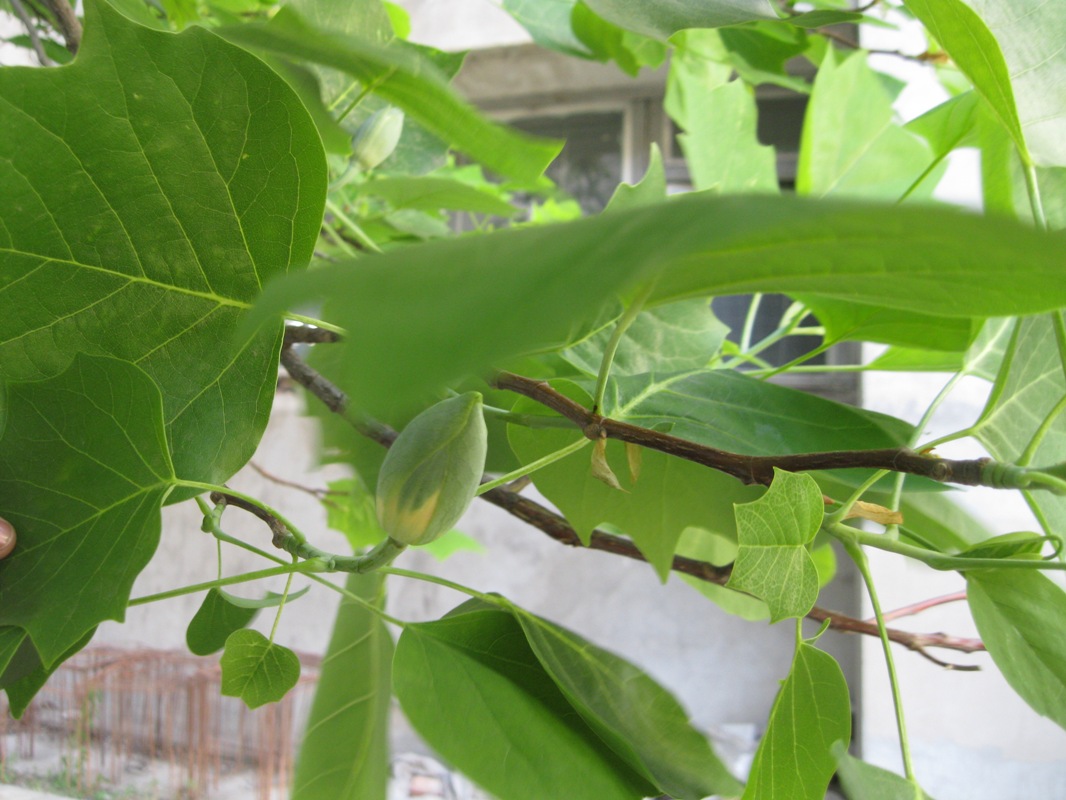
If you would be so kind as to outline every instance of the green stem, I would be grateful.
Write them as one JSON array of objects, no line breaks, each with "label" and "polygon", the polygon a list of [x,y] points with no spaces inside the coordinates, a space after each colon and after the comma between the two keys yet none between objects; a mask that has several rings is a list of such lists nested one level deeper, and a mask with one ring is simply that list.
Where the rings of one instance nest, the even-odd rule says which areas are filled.
[{"label": "green stem", "polygon": [[[907,445],[915,448],[922,433],[928,425],[933,416],[950,394],[961,379],[966,376],[964,372],[957,372],[943,386],[926,409],[918,423],[914,428],[914,431]],[[890,509],[898,511],[901,501],[905,477],[905,473],[898,473],[895,477],[889,504]],[[898,535],[898,526],[890,526],[892,535]]]},{"label": "green stem", "polygon": [[1035,165],[1023,154],[1025,181],[1031,210],[1036,227],[1041,230],[1047,230],[1047,222],[1042,201]]},{"label": "green stem", "polygon": [[328,224],[324,224],[321,229],[331,241],[343,251],[350,258],[356,259],[360,257],[360,253],[342,237]]},{"label": "green stem", "polygon": [[593,413],[602,413],[607,381],[618,348],[624,335],[641,311],[654,290],[655,282],[651,281],[639,294],[625,311],[618,321],[604,350],[597,378],[592,408]]},{"label": "green stem", "polygon": [[298,564],[287,564],[280,566],[251,572],[191,585],[155,594],[132,599],[127,603],[128,607],[138,606],[221,587],[232,585],[283,575],[290,575],[294,572],[303,572],[302,565]]},{"label": "green stem", "polygon": [[499,421],[533,429],[560,428],[573,429],[573,423],[565,418],[557,416],[549,416],[538,414],[523,414],[491,406],[485,405],[483,411],[485,415]]},{"label": "green stem", "polygon": [[288,576],[276,614],[274,622],[272,626],[268,642],[273,643],[275,638],[276,634],[289,592],[291,588],[293,577],[293,573],[290,572]]},{"label": "green stem", "polygon": [[871,547],[909,557],[919,561],[934,569],[941,571],[957,571],[971,569],[1005,568],[1010,569],[1057,570],[1066,570],[1066,562],[1054,562],[1035,560],[1004,558],[980,558],[948,555],[907,544],[883,535],[868,533],[840,523],[830,523],[822,526],[828,533],[846,545],[850,543]]},{"label": "green stem", "polygon": [[385,567],[380,570],[382,574],[398,576],[443,586],[471,597],[483,600],[497,606],[500,598],[483,593],[471,588],[437,576],[425,573],[392,567]]},{"label": "green stem", "polygon": [[277,542],[281,548],[300,558],[317,562],[320,571],[333,572],[350,572],[362,574],[378,570],[392,562],[407,546],[389,537],[385,538],[369,551],[362,555],[344,556],[331,553],[290,537],[286,537]]},{"label": "green stem", "polygon": [[917,786],[906,728],[900,688],[889,639],[877,593],[866,554],[855,541],[843,540],[844,547],[858,568],[866,586],[876,620],[890,682],[895,710],[901,753],[905,775],[908,781]]},{"label": "green stem", "polygon": [[346,336],[346,331],[341,327],[317,318],[290,312],[285,313],[286,319],[330,331],[341,336]]},{"label": "green stem", "polygon": [[382,251],[378,246],[361,228],[357,223],[353,220],[335,203],[327,198],[326,203],[326,208],[337,217],[360,243],[370,251],[380,254]]},{"label": "green stem", "polygon": [[501,477],[480,485],[474,496],[479,496],[495,488],[532,473],[577,451],[589,444],[591,440],[583,437],[575,442],[525,465]]},{"label": "green stem", "polygon": [[763,296],[763,293],[755,293],[751,295],[751,301],[746,313],[739,342],[739,350],[746,352],[750,349],[752,337],[756,320]]},{"label": "green stem", "polygon": [[[382,619],[402,628],[406,623],[389,615],[377,606],[365,600],[358,595],[340,586],[313,572],[302,572],[307,578],[321,585],[346,597],[379,615]],[[206,530],[220,542],[224,542],[240,548],[281,565],[291,568],[291,563],[272,553],[264,550],[228,534],[221,530],[217,523]]]}]

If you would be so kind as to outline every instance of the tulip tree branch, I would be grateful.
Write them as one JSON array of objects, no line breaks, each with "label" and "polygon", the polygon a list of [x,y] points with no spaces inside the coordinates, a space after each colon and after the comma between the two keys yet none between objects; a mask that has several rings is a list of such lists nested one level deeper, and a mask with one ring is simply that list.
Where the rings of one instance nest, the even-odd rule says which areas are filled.
[{"label": "tulip tree branch", "polygon": [[[479,496],[544,533],[559,543],[573,547],[586,547],[640,561],[648,560],[630,539],[597,530],[592,531],[588,545],[584,545],[575,530],[562,516],[507,487],[497,487]],[[386,447],[390,446],[397,434],[394,430],[380,423],[355,418],[349,411],[345,394],[305,362],[292,348],[292,344],[303,339],[290,339],[288,333],[281,360],[290,376],[333,411],[351,423],[356,430]],[[941,633],[927,634],[915,633],[889,628],[886,633],[890,639],[946,668],[969,671],[978,667],[948,664],[930,655],[926,650],[933,647],[969,653],[985,650],[984,646],[979,640],[956,637]],[[727,582],[731,573],[731,566],[717,566],[705,561],[675,555],[670,570],[707,582],[722,585]],[[828,621],[829,627],[842,632],[878,636],[877,626],[845,615],[816,606],[807,614],[808,618],[820,623]]]},{"label": "tulip tree branch", "polygon": [[940,482],[1001,488],[1018,488],[1000,479],[1001,472],[989,468],[1001,466],[987,458],[955,460],[918,452],[906,447],[761,456],[740,454],[722,450],[661,432],[604,417],[556,391],[548,382],[501,371],[493,380],[494,386],[526,396],[569,419],[590,439],[612,438],[662,452],[700,464],[730,475],[747,484],[769,485],[773,481],[775,467],[790,472],[815,471],[848,468],[864,468],[914,474]]}]

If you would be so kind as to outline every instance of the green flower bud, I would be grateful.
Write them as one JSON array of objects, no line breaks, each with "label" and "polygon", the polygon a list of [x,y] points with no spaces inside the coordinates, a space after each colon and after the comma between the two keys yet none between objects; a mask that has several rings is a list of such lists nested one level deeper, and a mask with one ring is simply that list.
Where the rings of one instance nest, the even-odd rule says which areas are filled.
[{"label": "green flower bud", "polygon": [[366,119],[359,128],[353,140],[353,155],[360,166],[367,170],[372,169],[387,159],[395,149],[401,136],[404,122],[404,113],[399,109],[391,106],[379,110]]},{"label": "green flower bud", "polygon": [[446,532],[457,522],[472,501],[481,479],[487,453],[487,431],[482,412],[482,396],[475,391],[440,402],[421,413],[404,428],[388,451],[379,474],[376,497],[377,516],[382,529],[395,541],[408,545],[425,545]]}]

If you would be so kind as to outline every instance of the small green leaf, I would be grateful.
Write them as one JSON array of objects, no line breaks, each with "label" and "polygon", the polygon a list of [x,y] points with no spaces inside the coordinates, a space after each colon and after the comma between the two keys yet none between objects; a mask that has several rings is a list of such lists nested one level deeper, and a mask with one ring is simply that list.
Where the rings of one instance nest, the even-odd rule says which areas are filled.
[{"label": "small green leaf", "polygon": [[239,608],[255,610],[280,606],[284,600],[286,604],[292,602],[307,594],[312,588],[308,585],[299,590],[284,594],[271,591],[267,591],[263,598],[246,598],[233,595],[223,590],[219,590],[223,598],[229,603]]},{"label": "small green leaf", "polygon": [[616,752],[666,794],[684,800],[697,800],[711,794],[726,795],[739,793],[740,785],[713,752],[706,738],[692,727],[683,709],[673,697],[637,667],[571,633],[509,603],[510,610],[521,625],[527,639],[539,661],[586,723]]},{"label": "small green leaf", "polygon": [[790,617],[803,617],[813,606],[817,598],[819,583],[818,572],[807,547],[819,530],[824,512],[822,493],[814,479],[808,475],[785,472],[775,468],[775,477],[769,490],[756,501],[736,506],[736,514],[739,549],[727,586],[753,595],[765,601],[770,609],[771,623]]},{"label": "small green leaf", "polygon": [[253,709],[268,703],[280,701],[296,684],[300,674],[300,661],[292,650],[271,642],[262,634],[254,630],[243,629],[234,632],[227,639],[220,663],[222,668],[221,695],[240,698],[248,707]]},{"label": "small green leaf", "polygon": [[[732,538],[698,527],[687,527],[677,545],[677,555],[704,561],[722,567],[732,564],[735,560],[738,547],[735,540],[735,530]],[[769,616],[769,610],[765,602],[745,593],[681,573],[680,578],[705,597],[729,613],[749,621],[766,620]]]},{"label": "small green leaf", "polygon": [[394,660],[394,690],[409,721],[428,744],[445,759],[492,794],[505,800],[541,800],[564,797],[568,800],[635,800],[655,794],[655,789],[606,744],[577,713],[535,656],[518,621],[509,613],[480,603],[463,605],[439,621],[406,625],[401,635]]},{"label": "small green leaf", "polygon": [[849,800],[933,800],[930,796],[924,792],[916,793],[916,786],[901,776],[851,756],[842,742],[838,741],[832,745],[831,752],[837,762],[837,775]]},{"label": "small green leaf", "polygon": [[205,597],[200,607],[190,622],[186,632],[186,642],[189,649],[195,655],[205,656],[220,650],[225,646],[227,638],[235,631],[245,628],[256,617],[256,610],[252,608],[241,608],[229,602],[220,589],[212,588]]},{"label": "small green leaf", "polygon": [[605,208],[603,213],[663,202],[667,196],[667,183],[660,149],[656,143],[651,143],[648,167],[640,181],[633,185],[623,183],[618,186]]},{"label": "small green leaf", "polygon": [[1047,537],[1033,532],[1013,532],[992,537],[959,552],[959,557],[974,558],[1039,558],[1042,550],[1048,541]]},{"label": "small green leaf", "polygon": [[994,661],[1014,690],[1036,711],[1066,728],[1066,638],[1057,633],[1066,617],[1066,592],[1047,577],[1034,571],[998,569],[967,572],[967,597],[980,635]]},{"label": "small green leaf", "polygon": [[453,555],[460,552],[483,553],[487,551],[483,544],[471,536],[458,530],[454,529],[447,532],[429,544],[422,546],[422,551],[428,553],[438,561],[445,561]]},{"label": "small green leaf", "polygon": [[839,664],[828,654],[804,642],[798,646],[790,672],[775,700],[767,729],[756,753],[744,794],[744,800],[775,800],[782,797],[791,800],[823,800],[830,780],[837,767],[832,748],[835,742],[849,742],[851,735],[851,711],[847,685]]},{"label": "small green leaf", "polygon": [[[388,631],[375,613],[353,599],[346,597],[340,602],[329,646],[321,666],[314,699],[300,749],[293,781],[291,800],[385,800],[389,769],[388,734],[391,699],[391,664],[394,647]],[[348,574],[345,588],[371,603],[380,603],[383,596],[383,578],[378,574]]]}]

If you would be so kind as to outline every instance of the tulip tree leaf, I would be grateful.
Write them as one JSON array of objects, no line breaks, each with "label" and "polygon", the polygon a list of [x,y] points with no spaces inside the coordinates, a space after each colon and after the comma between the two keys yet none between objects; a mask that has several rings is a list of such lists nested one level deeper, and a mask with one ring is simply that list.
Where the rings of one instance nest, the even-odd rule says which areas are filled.
[{"label": "tulip tree leaf", "polygon": [[518,621],[511,613],[481,604],[465,604],[438,621],[406,625],[398,641],[394,663],[394,690],[409,721],[432,749],[493,795],[514,800],[541,800],[552,796],[578,800],[629,800],[654,795],[656,790],[603,741],[574,709],[535,655]]},{"label": "tulip tree leaf", "polygon": [[79,355],[65,372],[48,380],[7,387],[7,423],[0,445],[0,512],[19,531],[19,544],[10,556],[0,562],[0,624],[25,628],[44,664],[50,666],[91,628],[104,619],[122,620],[133,581],[156,549],[160,531],[160,506],[175,480],[162,424],[162,401],[156,385],[137,367],[114,359]]},{"label": "tulip tree leaf", "polygon": [[809,475],[791,473],[775,469],[775,477],[768,491],[759,500],[736,506],[736,514],[739,549],[727,586],[753,595],[765,601],[770,609],[771,622],[790,617],[803,617],[817,600],[819,584],[817,569],[807,548],[819,530],[824,512],[822,493],[814,479]]},{"label": "tulip tree leaf", "polygon": [[[915,785],[899,775],[851,756],[843,743],[837,741],[830,750],[837,762],[837,773],[845,793],[850,800],[917,800]],[[920,796],[921,800],[933,800],[930,796],[922,792]]]},{"label": "tulip tree leaf", "polygon": [[789,676],[784,682],[775,700],[767,729],[756,753],[743,798],[749,800],[764,798],[789,798],[793,800],[822,800],[837,765],[833,752],[834,742],[849,743],[851,734],[851,710],[847,684],[838,663],[828,654],[803,641],[797,649]]},{"label": "tulip tree leaf", "polygon": [[[626,288],[656,277],[653,306],[689,297],[766,292],[825,297],[945,317],[1004,316],[1037,313],[1066,305],[1066,282],[1061,281],[1062,234],[1047,235],[1005,219],[980,217],[943,208],[874,206],[858,202],[767,196],[725,198],[696,194],[587,219],[429,243],[348,264],[326,268],[271,284],[251,322],[262,321],[297,304],[325,301],[323,316],[348,330],[350,343],[340,343],[336,379],[345,385],[352,402],[380,416],[417,407],[431,390],[520,354],[560,346]],[[1027,281],[1016,281],[1012,272],[1018,263],[1026,263]]]},{"label": "tulip tree leaf", "polygon": [[539,661],[588,725],[617,753],[661,790],[672,797],[697,799],[712,794],[726,795],[739,793],[740,785],[715,755],[706,738],[692,727],[683,709],[671,695],[637,667],[567,631],[514,606],[509,605]]},{"label": "tulip tree leaf", "polygon": [[[905,442],[911,428],[896,420],[730,372],[705,370],[659,376],[639,375],[622,377],[610,384],[604,412],[612,418],[652,428],[668,429],[671,434],[720,449],[757,455],[897,446]],[[643,451],[640,477],[634,482],[625,467],[627,460],[621,442],[607,441],[606,455],[625,491],[612,489],[590,475],[589,449],[580,450],[533,473],[537,488],[561,511],[585,542],[597,525],[609,523],[627,533],[665,580],[682,531],[689,526],[708,528],[731,539],[736,538],[732,504],[755,500],[764,490],[742,485],[739,481],[692,462],[647,449]],[[582,434],[562,429],[509,426],[508,438],[519,461],[529,463],[570,444]],[[587,389],[564,380],[552,385],[586,407],[592,404]],[[526,414],[550,413],[533,401],[522,399],[513,409]]]},{"label": "tulip tree leaf", "polygon": [[[903,198],[934,161],[933,154],[924,140],[906,130],[894,121],[893,97],[877,74],[868,65],[864,51],[855,51],[838,63],[830,48],[818,71],[805,118],[797,171],[796,187],[797,193],[820,197],[830,195],[847,195],[894,201]],[[846,118],[850,135],[840,139],[840,126]]]},{"label": "tulip tree leaf", "polygon": [[[1005,349],[996,381],[981,417],[976,425],[975,436],[997,460],[1013,463],[1029,452],[1029,466],[1049,466],[1066,461],[1066,415],[1063,408],[1063,399],[1066,395],[1066,316],[1061,312],[1016,321]],[[1059,531],[1066,523],[1066,497],[1042,491],[1030,493],[1030,500]],[[993,361],[998,348],[997,339],[987,344]]]},{"label": "tulip tree leaf", "polygon": [[270,641],[256,630],[242,629],[234,632],[227,638],[220,662],[222,671],[221,692],[224,696],[238,697],[251,709],[280,700],[296,685],[300,674],[300,662],[293,651]]},{"label": "tulip tree leaf", "polygon": [[208,592],[186,630],[186,642],[189,649],[194,655],[206,656],[223,648],[229,635],[235,631],[245,628],[256,617],[256,609],[241,608],[229,602],[219,589],[213,588]]},{"label": "tulip tree leaf", "polygon": [[0,69],[0,245],[0,300],[7,312],[0,316],[0,374],[7,380],[31,380],[57,375],[78,352],[112,356],[138,364],[159,386],[175,465],[185,479],[221,483],[250,457],[265,425],[274,390],[280,331],[275,325],[238,344],[233,333],[239,318],[267,281],[307,262],[320,225],[325,187],[325,163],[317,131],[294,92],[258,59],[196,26],[178,36],[137,26],[98,0],[87,3],[86,36],[74,64],[60,69]]},{"label": "tulip tree leaf", "polygon": [[[347,597],[340,602],[329,646],[321,666],[315,695],[300,751],[293,782],[291,800],[372,800],[385,797],[389,773],[388,728],[391,699],[391,664],[395,646],[384,624],[371,609]],[[380,601],[382,594],[382,576],[348,574],[345,587],[369,603]]]},{"label": "tulip tree leaf", "polygon": [[927,27],[993,108],[996,115],[1015,141],[1024,158],[1044,166],[1065,166],[1066,160],[1066,59],[1063,55],[1060,34],[1066,24],[1066,11],[1061,4],[1027,0],[1007,4],[986,0],[907,0],[906,5]]},{"label": "tulip tree leaf", "polygon": [[967,572],[967,598],[982,640],[1009,684],[1034,709],[1066,729],[1066,638],[1054,634],[1066,616],[1066,591],[1042,574],[1030,571],[1000,569]]},{"label": "tulip tree leaf", "polygon": [[[612,375],[632,375],[651,372],[672,373],[701,368],[718,352],[728,333],[728,328],[714,316],[706,299],[697,298],[655,308],[640,313],[626,331],[619,344],[612,366]],[[612,325],[561,353],[564,359],[590,375],[597,375],[604,349],[613,332]]]}]

